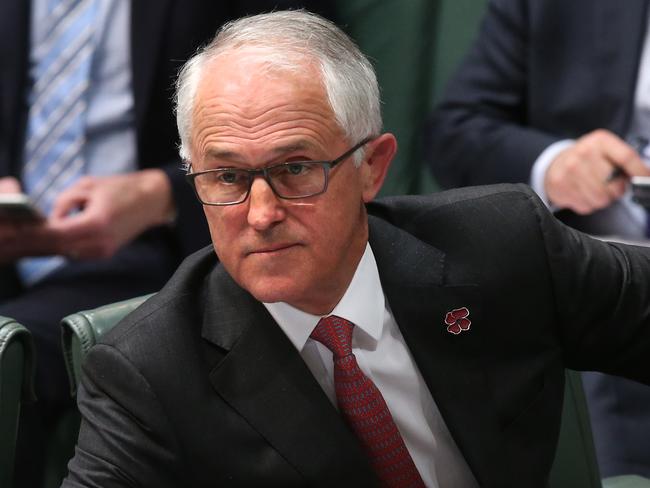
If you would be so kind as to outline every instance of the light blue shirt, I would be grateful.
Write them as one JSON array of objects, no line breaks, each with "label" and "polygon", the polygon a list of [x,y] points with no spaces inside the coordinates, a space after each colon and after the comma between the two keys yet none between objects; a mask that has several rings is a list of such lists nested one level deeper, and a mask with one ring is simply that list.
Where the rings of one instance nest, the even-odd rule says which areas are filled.
[{"label": "light blue shirt", "polygon": [[[131,15],[131,0],[95,0],[98,8],[97,23],[94,36],[95,48],[91,67],[86,120],[86,143],[84,149],[84,155],[86,163],[85,173],[98,176],[130,172],[137,169],[134,103],[131,61],[130,23]],[[32,0],[30,66],[36,66],[38,62],[36,56],[35,47],[41,44],[45,33],[39,26],[47,25],[48,7],[53,0]]]},{"label": "light blue shirt", "polygon": [[[134,103],[131,63],[131,45],[130,32],[131,0],[95,0],[97,10],[97,24],[94,28],[94,48],[91,61],[89,85],[86,94],[87,98],[85,126],[85,140],[82,150],[84,161],[83,175],[101,176],[131,172],[137,169]],[[45,50],[38,50],[47,34],[48,15],[61,0],[32,0],[30,35],[31,46],[29,56],[31,78],[34,82],[36,68]],[[23,283],[27,286],[32,285],[67,262],[61,255],[47,258],[28,258],[19,261],[18,267]],[[35,259],[42,262],[37,273],[27,273],[22,269]],[[34,94],[29,93],[28,104]]]}]

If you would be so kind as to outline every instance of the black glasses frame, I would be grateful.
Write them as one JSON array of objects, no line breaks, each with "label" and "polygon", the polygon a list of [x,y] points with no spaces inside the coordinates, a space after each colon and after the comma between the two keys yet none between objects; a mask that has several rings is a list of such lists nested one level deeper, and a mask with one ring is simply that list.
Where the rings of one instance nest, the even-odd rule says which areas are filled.
[{"label": "black glasses frame", "polygon": [[[196,189],[195,178],[203,174],[219,172],[233,168],[223,168],[211,169],[194,173],[189,171],[185,176],[186,180],[192,187],[197,198],[203,205],[216,206],[223,206],[234,205],[242,203],[247,199],[250,193],[254,179],[258,176],[262,176],[278,198],[290,200],[291,199],[301,199],[319,195],[327,191],[329,179],[329,171],[339,164],[347,159],[363,146],[372,140],[374,137],[367,137],[351,148],[340,156],[332,160],[326,161],[296,161],[286,162],[259,169],[251,169],[237,168],[238,171],[245,171],[248,176],[248,188],[245,194],[237,201],[222,203],[217,203],[205,202],[201,197]],[[321,165],[324,169],[325,177],[323,189],[315,193],[297,196],[283,196],[277,192],[270,177],[270,171],[276,168],[297,164]],[[191,164],[188,169],[191,171]]]}]

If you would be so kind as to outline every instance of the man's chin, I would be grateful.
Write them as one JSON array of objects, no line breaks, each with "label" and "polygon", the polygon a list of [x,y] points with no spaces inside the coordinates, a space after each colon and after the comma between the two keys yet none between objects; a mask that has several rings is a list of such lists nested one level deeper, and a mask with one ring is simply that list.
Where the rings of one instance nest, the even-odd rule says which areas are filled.
[{"label": "man's chin", "polygon": [[244,287],[250,293],[260,302],[269,303],[283,302],[290,303],[295,303],[298,298],[301,287],[296,285],[296,279],[285,278],[268,278],[258,279]]}]

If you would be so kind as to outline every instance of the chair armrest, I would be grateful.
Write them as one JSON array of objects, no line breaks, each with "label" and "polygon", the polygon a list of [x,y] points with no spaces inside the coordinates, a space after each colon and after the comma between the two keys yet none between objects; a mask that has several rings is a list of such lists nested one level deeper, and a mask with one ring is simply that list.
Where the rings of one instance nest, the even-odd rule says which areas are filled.
[{"label": "chair armrest", "polygon": [[616,476],[602,479],[603,488],[650,488],[650,479],[636,475],[624,475],[620,476]]},{"label": "chair armrest", "polygon": [[[22,364],[23,370],[21,386],[21,401],[27,403],[35,401],[36,397],[34,387],[34,350],[33,341],[30,332],[22,325],[11,318],[0,316],[0,358],[5,358],[8,350],[15,344],[19,344],[22,351]],[[2,391],[0,391],[0,397],[2,397]]]},{"label": "chair armrest", "polygon": [[78,312],[64,317],[61,322],[62,332],[62,346],[64,358],[70,382],[70,392],[73,397],[76,393],[77,386],[81,376],[81,367],[83,359],[90,349],[100,338],[127,315],[134,310],[153,294],[149,294],[110,304],[94,309]]},{"label": "chair armrest", "polygon": [[28,330],[23,326],[10,318],[0,316],[0,486],[12,486],[16,443],[21,404],[36,400],[33,385],[33,368],[34,354],[32,338]]}]

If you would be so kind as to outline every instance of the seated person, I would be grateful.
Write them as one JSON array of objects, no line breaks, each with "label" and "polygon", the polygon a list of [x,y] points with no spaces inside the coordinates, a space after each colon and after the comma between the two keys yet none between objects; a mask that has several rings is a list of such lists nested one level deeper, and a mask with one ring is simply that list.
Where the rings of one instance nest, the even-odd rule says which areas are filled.
[{"label": "seated person", "polygon": [[331,22],[303,11],[273,13],[243,18],[221,29],[213,41],[187,62],[177,82],[177,120],[189,177],[202,204],[214,244],[186,259],[164,289],[111,330],[87,355],[77,401],[83,417],[77,449],[63,487],[190,486],[543,486],[548,478],[559,428],[565,367],[603,370],[650,384],[650,250],[597,241],[559,223],[527,187],[506,185],[371,202],[382,185],[397,146],[394,135],[381,132],[379,92],[372,66],[351,40]]},{"label": "seated person", "polygon": [[0,117],[0,193],[26,192],[48,218],[38,225],[24,225],[0,218],[0,314],[15,318],[29,329],[35,341],[37,356],[36,383],[37,403],[23,408],[19,435],[17,487],[40,487],[42,459],[48,436],[64,408],[73,405],[61,352],[59,320],[69,313],[160,289],[184,256],[209,243],[209,234],[192,191],[184,180],[176,148],[176,131],[171,98],[174,77],[181,65],[223,23],[235,17],[280,7],[321,6],[328,14],[330,1],[258,0],[216,1],[208,0],[128,1],[108,0],[3,0],[0,18],[0,35],[3,41]]}]

